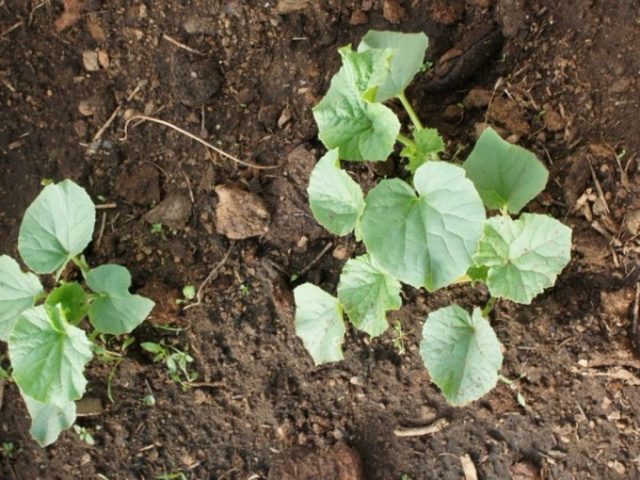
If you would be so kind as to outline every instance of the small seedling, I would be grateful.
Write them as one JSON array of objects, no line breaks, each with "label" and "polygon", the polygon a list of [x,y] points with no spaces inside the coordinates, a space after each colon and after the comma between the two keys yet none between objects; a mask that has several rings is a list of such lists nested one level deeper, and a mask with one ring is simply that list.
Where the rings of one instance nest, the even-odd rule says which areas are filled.
[{"label": "small seedling", "polygon": [[196,292],[197,294],[195,287],[192,285],[186,285],[182,288],[182,292],[183,298],[181,299],[176,299],[176,303],[180,305],[188,302],[192,300],[196,297]]},{"label": "small seedling", "polygon": [[[421,71],[429,39],[423,34],[371,31],[366,34],[355,52],[350,45],[339,49],[343,64],[332,80],[327,94],[312,111],[319,129],[319,137],[328,150],[312,171],[308,189],[310,208],[317,221],[336,236],[352,234],[366,246],[367,254],[346,261],[334,296],[307,282],[294,290],[296,308],[295,329],[316,364],[343,360],[344,313],[355,327],[376,338],[389,328],[385,312],[401,308],[401,282],[431,292],[459,283],[485,284],[491,296],[485,306],[469,312],[455,304],[429,313],[424,325],[420,353],[433,381],[452,405],[463,405],[481,397],[495,386],[502,363],[501,346],[488,319],[498,298],[525,304],[554,284],[557,276],[570,261],[571,229],[545,214],[521,213],[522,209],[546,187],[548,171],[532,152],[504,141],[491,127],[482,134],[463,165],[439,161],[446,145],[436,129],[425,127],[404,93],[416,74]],[[361,188],[341,166],[341,161],[385,161],[399,145],[409,179],[384,179],[365,196]],[[396,101],[404,108],[412,125],[404,130],[397,115],[384,103]]]},{"label": "small seedling", "polygon": [[406,351],[405,346],[405,341],[406,335],[403,330],[401,322],[395,322],[393,325],[393,344],[395,348],[399,355],[403,355]]},{"label": "small seedling", "polygon": [[95,441],[89,429],[80,426],[76,424],[77,425],[73,425],[73,429],[80,439],[82,441],[89,445],[94,446],[95,445]]},{"label": "small seedling", "polygon": [[[62,430],[70,428],[76,419],[76,401],[83,396],[87,382],[84,373],[85,365],[96,355],[103,357],[104,350],[97,338],[107,335],[116,336],[131,332],[148,316],[154,304],[150,299],[130,293],[131,275],[125,266],[109,264],[91,268],[82,254],[92,239],[96,218],[95,206],[86,191],[71,181],[66,180],[57,184],[48,184],[26,210],[19,232],[18,249],[23,261],[34,273],[22,271],[18,263],[6,254],[0,257],[0,340],[7,342],[13,377],[25,401],[32,420],[30,433],[40,445],[45,446],[55,441]],[[75,264],[80,271],[84,281],[60,279],[70,263]],[[45,275],[52,274],[56,285],[47,293],[36,274]],[[90,336],[81,327],[93,329]]]},{"label": "small seedling", "polygon": [[17,451],[17,450],[14,443],[12,442],[3,442],[1,448],[2,456],[10,460],[12,459]]},{"label": "small seedling", "polygon": [[240,291],[242,295],[247,296],[251,291],[251,286],[247,283],[242,283],[240,286]]},{"label": "small seedling", "polygon": [[145,342],[140,345],[146,352],[154,353],[153,362],[164,362],[171,379],[178,384],[185,390],[190,386],[190,383],[195,381],[198,377],[198,373],[189,371],[189,366],[194,360],[190,355],[183,351],[173,347],[166,347],[163,343]]},{"label": "small seedling", "polygon": [[152,224],[150,228],[150,232],[153,234],[162,234],[164,233],[163,229],[163,225],[160,223],[154,223],[156,224]]}]

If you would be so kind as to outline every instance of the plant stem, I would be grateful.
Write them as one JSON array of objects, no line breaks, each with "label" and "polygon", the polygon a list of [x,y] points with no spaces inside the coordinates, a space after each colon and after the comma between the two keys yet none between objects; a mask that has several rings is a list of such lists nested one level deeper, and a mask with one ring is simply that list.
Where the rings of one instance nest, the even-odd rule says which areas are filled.
[{"label": "plant stem", "polygon": [[399,133],[396,140],[406,146],[412,147],[416,146],[414,141],[401,133]]},{"label": "plant stem", "polygon": [[402,92],[396,97],[398,98],[408,114],[413,124],[417,130],[421,130],[425,128],[424,127],[421,121],[415,112],[407,98],[404,92]]},{"label": "plant stem", "polygon": [[76,256],[71,259],[76,266],[82,271],[83,275],[86,275],[90,270],[90,268],[86,260],[83,256]]},{"label": "plant stem", "polygon": [[497,301],[497,297],[490,297],[486,305],[482,308],[481,312],[482,316],[488,319],[489,314],[490,314],[493,310]]}]

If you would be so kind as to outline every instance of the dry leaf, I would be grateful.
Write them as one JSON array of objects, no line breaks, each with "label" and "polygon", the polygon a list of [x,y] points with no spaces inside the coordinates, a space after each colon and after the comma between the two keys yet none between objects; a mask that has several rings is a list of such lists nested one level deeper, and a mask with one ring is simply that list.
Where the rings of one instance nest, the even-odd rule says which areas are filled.
[{"label": "dry leaf", "polygon": [[86,7],[86,0],[64,0],[64,11],[55,22],[55,27],[58,32],[60,32],[69,27],[77,23]]}]

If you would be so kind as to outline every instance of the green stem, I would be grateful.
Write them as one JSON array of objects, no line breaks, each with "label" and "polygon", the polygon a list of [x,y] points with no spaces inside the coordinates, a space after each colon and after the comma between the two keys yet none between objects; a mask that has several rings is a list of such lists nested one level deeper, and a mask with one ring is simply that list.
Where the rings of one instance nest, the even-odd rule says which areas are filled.
[{"label": "green stem", "polygon": [[424,127],[421,121],[415,112],[407,98],[404,92],[401,92],[397,97],[408,114],[413,124],[417,130],[421,130],[425,128]]},{"label": "green stem", "polygon": [[495,306],[497,301],[497,297],[490,297],[490,298],[486,305],[482,308],[481,312],[483,316],[483,317],[488,318],[489,315],[493,310]]},{"label": "green stem", "polygon": [[401,133],[398,133],[397,140],[399,142],[406,146],[413,147],[417,146],[416,145],[414,141]]},{"label": "green stem", "polygon": [[86,275],[90,270],[90,268],[84,257],[85,256],[76,256],[71,259],[76,266],[82,271],[83,275]]}]

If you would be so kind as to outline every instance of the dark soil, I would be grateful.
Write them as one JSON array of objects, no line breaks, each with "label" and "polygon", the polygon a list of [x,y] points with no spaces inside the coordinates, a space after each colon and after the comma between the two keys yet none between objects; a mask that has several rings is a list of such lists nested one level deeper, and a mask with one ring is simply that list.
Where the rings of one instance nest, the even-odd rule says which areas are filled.
[{"label": "dark soil", "polygon": [[[176,334],[148,323],[133,332],[136,339],[112,380],[113,403],[107,399],[109,365],[93,362],[87,396],[101,400],[105,411],[78,419],[95,437],[95,447],[85,443],[72,431],[65,432],[53,446],[40,450],[28,435],[29,421],[15,384],[5,384],[0,413],[0,442],[11,442],[16,450],[2,449],[1,479],[160,478],[264,479],[290,447],[326,449],[345,442],[362,457],[365,479],[463,479],[461,457],[468,456],[483,479],[623,479],[640,477],[640,364],[632,322],[637,319],[638,235],[640,231],[639,146],[640,4],[635,0],[459,0],[228,1],[224,0],[88,1],[77,22],[60,32],[55,28],[64,2],[0,0],[0,253],[17,256],[16,241],[23,212],[41,188],[41,179],[74,179],[102,204],[88,262],[127,264],[134,276],[134,287],[154,296],[161,306],[152,319],[181,329]],[[552,173],[548,188],[529,208],[550,213],[574,228],[574,257],[555,287],[526,307],[500,303],[493,322],[505,349],[504,375],[512,380],[466,408],[450,409],[430,381],[418,355],[421,325],[428,312],[455,300],[466,306],[483,302],[485,294],[460,286],[435,294],[405,288],[405,307],[390,317],[403,328],[403,352],[395,329],[374,341],[351,331],[343,363],[315,368],[293,331],[292,278],[327,250],[300,278],[334,291],[342,263],[358,248],[353,238],[332,238],[314,222],[305,204],[309,170],[322,152],[310,109],[321,98],[340,62],[335,48],[358,40],[370,28],[427,32],[435,72],[418,80],[409,92],[424,120],[444,132],[450,154],[467,151],[485,120],[541,156]],[[216,186],[247,192],[267,210],[269,232],[246,240],[231,240],[218,233]],[[139,346],[142,341],[162,341],[191,353],[198,385],[183,391]],[[132,121],[125,136],[124,119],[141,113],[175,123],[243,160],[279,169],[246,168],[209,151],[189,138],[156,124]],[[173,301],[185,284],[199,285],[229,253],[204,287],[201,305],[185,310],[176,308]],[[381,167],[352,166],[365,187],[399,166],[394,159]],[[441,430],[428,436],[397,437],[394,429],[427,425],[444,418]],[[163,214],[174,227],[158,232],[142,217],[164,199]],[[82,54],[98,59],[97,71],[87,71]],[[152,408],[141,402],[151,391],[158,402]],[[94,139],[115,111],[113,121]]]}]

